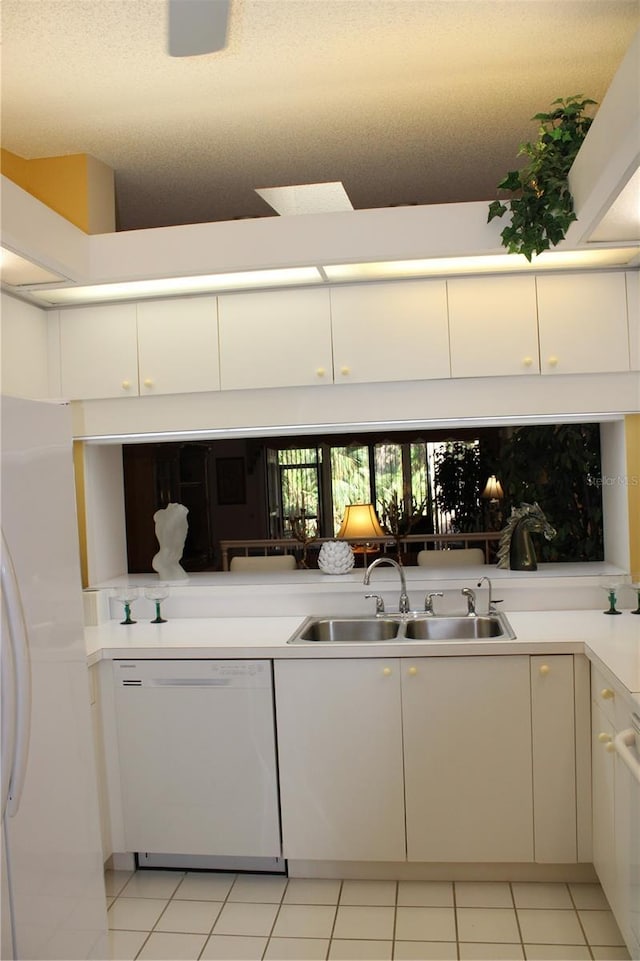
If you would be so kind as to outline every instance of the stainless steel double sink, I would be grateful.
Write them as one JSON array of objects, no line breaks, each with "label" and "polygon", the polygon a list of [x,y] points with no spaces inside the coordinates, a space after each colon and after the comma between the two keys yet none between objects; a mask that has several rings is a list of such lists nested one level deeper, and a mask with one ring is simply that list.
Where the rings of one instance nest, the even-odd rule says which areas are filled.
[{"label": "stainless steel double sink", "polygon": [[500,639],[515,639],[515,635],[506,617],[501,612],[484,615],[446,616],[416,613],[405,615],[383,615],[359,617],[313,617],[308,619],[289,640],[289,644],[318,643],[359,643],[461,641]]}]

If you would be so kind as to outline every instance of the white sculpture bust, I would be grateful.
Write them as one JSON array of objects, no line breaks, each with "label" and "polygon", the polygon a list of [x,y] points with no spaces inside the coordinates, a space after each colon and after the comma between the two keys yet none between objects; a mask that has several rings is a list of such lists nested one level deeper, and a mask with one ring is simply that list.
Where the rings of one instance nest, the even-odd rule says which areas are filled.
[{"label": "white sculpture bust", "polygon": [[181,566],[179,562],[182,556],[188,528],[187,514],[188,510],[184,505],[170,502],[166,508],[158,510],[153,516],[155,523],[155,530],[160,549],[157,554],[153,557],[152,566],[162,581],[173,581],[187,579],[188,575]]}]

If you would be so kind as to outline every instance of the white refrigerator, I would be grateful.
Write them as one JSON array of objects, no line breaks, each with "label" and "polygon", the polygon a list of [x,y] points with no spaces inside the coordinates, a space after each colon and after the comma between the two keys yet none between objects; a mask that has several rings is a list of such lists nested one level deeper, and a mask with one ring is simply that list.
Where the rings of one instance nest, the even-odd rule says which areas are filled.
[{"label": "white refrigerator", "polygon": [[2,872],[1,959],[104,959],[109,957],[95,762],[91,726],[88,678],[83,636],[83,617],[69,409],[65,406],[3,397],[1,402],[2,642]]}]

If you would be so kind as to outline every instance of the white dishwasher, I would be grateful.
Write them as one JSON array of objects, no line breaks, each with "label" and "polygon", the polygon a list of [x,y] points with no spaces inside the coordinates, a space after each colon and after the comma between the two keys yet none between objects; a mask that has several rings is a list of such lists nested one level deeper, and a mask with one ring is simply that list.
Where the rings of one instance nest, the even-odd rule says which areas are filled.
[{"label": "white dishwasher", "polygon": [[269,660],[119,660],[113,662],[124,834],[128,851],[137,853],[140,865],[155,866],[245,867],[251,870],[284,870],[281,852],[273,696],[272,666]]}]

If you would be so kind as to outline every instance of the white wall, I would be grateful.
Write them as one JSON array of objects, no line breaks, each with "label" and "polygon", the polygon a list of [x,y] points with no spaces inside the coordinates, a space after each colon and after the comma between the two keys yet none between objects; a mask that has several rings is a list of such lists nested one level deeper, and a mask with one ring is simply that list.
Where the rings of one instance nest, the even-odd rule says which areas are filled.
[{"label": "white wall", "polygon": [[602,487],[604,526],[604,548],[606,561],[628,570],[630,562],[628,499],[626,486],[627,476],[625,433],[624,420],[600,424],[602,475],[601,479]]},{"label": "white wall", "polygon": [[1,299],[2,393],[7,395],[35,399],[45,399],[50,397],[48,363],[48,338],[49,326],[46,311],[3,293]]},{"label": "white wall", "polygon": [[86,445],[84,449],[84,470],[87,546],[87,572],[89,585],[95,585],[127,572],[127,564],[123,475],[122,466],[122,446]]}]

